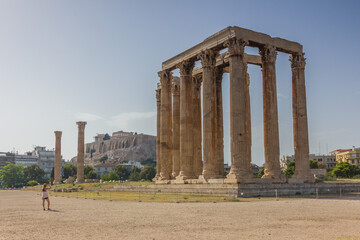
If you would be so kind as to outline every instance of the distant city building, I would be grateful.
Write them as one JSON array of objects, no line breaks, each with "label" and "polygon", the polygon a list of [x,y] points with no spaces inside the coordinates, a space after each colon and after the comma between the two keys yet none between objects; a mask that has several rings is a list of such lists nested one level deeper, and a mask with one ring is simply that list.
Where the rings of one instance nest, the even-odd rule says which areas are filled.
[{"label": "distant city building", "polygon": [[32,165],[38,165],[38,157],[33,155],[31,152],[28,152],[24,155],[15,155],[15,164],[18,165],[23,165],[25,169],[27,167],[28,167]]},{"label": "distant city building", "polygon": [[55,151],[53,150],[46,150],[46,147],[41,147],[37,146],[39,147],[35,147],[34,152],[34,156],[35,154],[38,158],[38,163],[39,167],[45,171],[46,177],[50,177],[51,175],[51,173],[54,167],[55,157]]},{"label": "distant city building", "polygon": [[341,153],[336,154],[336,160],[338,163],[345,162],[359,166],[360,166],[360,148],[355,148],[351,149],[348,149],[350,150],[339,152]]},{"label": "distant city building", "polygon": [[[322,163],[326,164],[326,169],[330,170],[332,169],[336,166],[337,162],[336,160],[336,156],[331,154],[325,155],[323,155],[309,154],[309,161],[312,160],[314,160],[318,162],[318,163]],[[284,156],[281,158],[280,165],[283,170],[284,170],[287,168],[287,164],[290,162],[295,161],[295,156],[293,155],[289,156]]]},{"label": "distant city building", "polygon": [[9,164],[15,164],[15,155],[14,153],[6,152],[0,152],[0,169],[5,166]]},{"label": "distant city building", "polygon": [[99,164],[94,166],[94,168],[97,174],[98,179],[99,178],[104,175],[108,174],[113,171],[114,171],[114,170],[117,165],[115,164],[109,163],[105,163],[103,164]]},{"label": "distant city building", "polygon": [[[52,171],[54,167],[55,157],[55,151],[53,150],[46,150],[46,147],[36,146],[32,152],[27,152],[27,153],[23,155],[19,155],[19,154],[15,155],[15,164],[18,165],[22,164],[25,168],[32,165],[37,165],[42,169],[45,171],[46,177],[50,178],[51,176]],[[61,163],[62,165],[66,162],[62,159]]]}]

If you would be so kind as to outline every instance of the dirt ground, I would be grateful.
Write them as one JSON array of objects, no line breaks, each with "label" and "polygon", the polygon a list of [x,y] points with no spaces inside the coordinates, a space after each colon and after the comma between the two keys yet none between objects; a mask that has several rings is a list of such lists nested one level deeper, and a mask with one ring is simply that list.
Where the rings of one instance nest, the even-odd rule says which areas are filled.
[{"label": "dirt ground", "polygon": [[349,240],[360,239],[360,200],[346,200],[304,199],[272,201],[210,203],[178,203],[130,202],[121,201],[115,202],[98,200],[57,197],[50,197],[52,211],[43,211],[40,197],[37,192],[14,191],[0,191],[0,239],[122,239],[263,239],[344,239]]}]

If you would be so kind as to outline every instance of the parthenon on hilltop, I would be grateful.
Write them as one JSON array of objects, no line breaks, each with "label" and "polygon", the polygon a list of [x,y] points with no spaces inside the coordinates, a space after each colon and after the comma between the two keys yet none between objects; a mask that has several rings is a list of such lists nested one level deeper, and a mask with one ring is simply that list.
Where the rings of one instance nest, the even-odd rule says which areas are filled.
[{"label": "parthenon on hilltop", "polygon": [[[290,59],[292,72],[293,128],[296,170],[294,176],[288,181],[297,183],[314,182],[314,177],[310,172],[308,134],[304,68],[305,70],[305,59],[301,44],[239,27],[228,27],[206,39],[202,42],[162,63],[162,71],[159,72],[160,82],[156,91],[157,105],[157,173],[154,181],[159,184],[170,183],[247,183],[262,182],[279,183],[286,182],[286,177],[280,173],[280,160],[276,80],[275,66],[277,51],[290,54]],[[263,87],[264,147],[265,151],[265,173],[262,179],[254,179],[251,170],[251,129],[250,106],[248,64],[260,65],[262,69]],[[222,97],[222,77],[225,72],[229,72],[230,82],[230,120],[231,152],[231,169],[228,175],[224,176],[223,122]],[[259,56],[245,54],[244,50],[245,46],[259,48]],[[172,70],[180,69],[180,78],[172,76]],[[201,67],[194,68],[196,60],[201,60]],[[201,107],[201,84],[203,103]],[[228,50],[221,54],[224,49]]]}]

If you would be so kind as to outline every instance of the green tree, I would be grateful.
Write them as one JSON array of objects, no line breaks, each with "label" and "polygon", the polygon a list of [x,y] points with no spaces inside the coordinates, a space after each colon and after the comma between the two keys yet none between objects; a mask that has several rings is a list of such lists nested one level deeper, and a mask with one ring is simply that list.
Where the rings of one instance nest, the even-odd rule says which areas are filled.
[{"label": "green tree", "polygon": [[116,166],[114,171],[116,172],[120,179],[121,180],[126,180],[128,179],[130,174],[126,167],[122,165],[118,165]]},{"label": "green tree", "polygon": [[258,176],[260,179],[264,174],[264,172],[265,168],[263,168],[259,171]]},{"label": "green tree", "polygon": [[44,170],[39,167],[40,166],[33,164],[35,165],[31,165],[25,168],[24,167],[24,171],[25,181],[27,182],[31,180],[34,180],[41,184],[42,183],[44,183],[45,179],[45,174],[46,174]]},{"label": "green tree", "polygon": [[318,169],[319,167],[318,166],[318,162],[315,160],[310,160],[310,168],[313,169]]},{"label": "green tree", "polygon": [[102,157],[98,160],[103,163],[108,159],[108,156],[106,155]]},{"label": "green tree", "polygon": [[31,186],[35,186],[39,184],[38,183],[36,180],[31,180],[27,182],[27,185]]},{"label": "green tree", "polygon": [[345,162],[341,162],[343,163],[338,163],[333,169],[331,172],[332,177],[333,176],[345,178],[351,178],[359,174],[360,174],[360,169],[358,166]]},{"label": "green tree", "polygon": [[111,172],[109,174],[103,175],[102,176],[101,178],[103,181],[120,180],[120,178],[115,171]]},{"label": "green tree", "polygon": [[5,166],[0,170],[0,178],[2,187],[19,187],[23,186],[25,182],[24,169],[23,165],[19,165],[9,164]]},{"label": "green tree", "polygon": [[69,163],[65,164],[64,164],[62,168],[63,168],[63,172],[64,174],[63,178],[67,179],[70,176],[75,177],[75,176],[77,173],[77,166],[73,164]]},{"label": "green tree", "polygon": [[110,137],[108,133],[107,132],[104,136],[103,141],[111,139],[110,138]]},{"label": "green tree", "polygon": [[290,161],[292,162],[287,163],[287,168],[284,172],[284,173],[287,178],[291,178],[293,175],[295,171],[295,161]]},{"label": "green tree", "polygon": [[133,167],[132,167],[129,178],[130,181],[139,181],[141,179],[140,176],[140,172],[141,172],[140,168],[139,168],[135,166]]},{"label": "green tree", "polygon": [[143,179],[147,181],[151,181],[155,176],[156,175],[156,171],[155,167],[151,166],[148,166],[144,167],[141,171],[139,177],[140,175],[140,179]]}]

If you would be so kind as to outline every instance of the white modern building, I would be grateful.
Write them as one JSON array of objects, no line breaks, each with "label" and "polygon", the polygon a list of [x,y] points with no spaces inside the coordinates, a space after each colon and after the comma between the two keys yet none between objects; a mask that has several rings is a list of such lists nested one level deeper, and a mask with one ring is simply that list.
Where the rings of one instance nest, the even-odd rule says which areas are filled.
[{"label": "white modern building", "polygon": [[23,165],[24,167],[25,168],[32,165],[38,165],[38,158],[37,156],[33,156],[31,152],[29,152],[24,155],[15,155],[15,165]]}]

